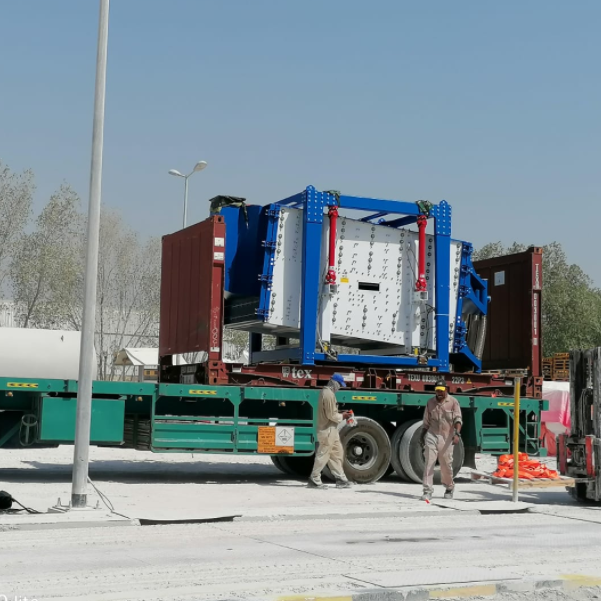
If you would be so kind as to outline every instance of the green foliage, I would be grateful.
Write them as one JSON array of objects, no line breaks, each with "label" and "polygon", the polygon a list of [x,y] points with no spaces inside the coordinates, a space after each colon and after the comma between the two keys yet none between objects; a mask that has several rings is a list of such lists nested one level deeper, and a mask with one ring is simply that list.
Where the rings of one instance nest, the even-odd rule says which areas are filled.
[{"label": "green foliage", "polygon": [[[568,352],[573,349],[601,346],[601,290],[595,287],[591,279],[579,266],[569,263],[565,252],[560,243],[554,242],[543,247],[542,331],[543,353],[545,357],[558,352]],[[526,251],[529,246],[515,243],[506,248],[499,242],[487,244],[474,253],[474,260],[480,260]]]},{"label": "green foliage", "polygon": [[76,292],[79,280],[81,241],[83,233],[78,196],[69,186],[63,185],[51,198],[35,222],[35,228],[33,232],[21,235],[15,247],[10,268],[14,300],[21,309],[22,327],[56,328],[67,319],[72,297]]},{"label": "green foliage", "polygon": [[0,159],[0,298],[5,291],[4,286],[10,274],[10,266],[14,250],[18,245],[31,214],[33,197],[35,189],[33,174],[29,169],[20,174],[14,174]]},{"label": "green foliage", "polygon": [[[16,307],[16,320],[20,327],[28,328],[81,330],[84,290],[86,247],[86,217],[82,212],[78,195],[69,185],[63,184],[50,198],[37,217],[31,223],[33,184],[33,174],[28,171],[16,176],[0,162],[0,294],[4,280]],[[126,225],[120,215],[103,205],[101,209],[95,338],[100,380],[115,378],[114,353],[124,347],[157,346],[160,299],[160,268],[161,242],[159,238],[145,239]]]}]

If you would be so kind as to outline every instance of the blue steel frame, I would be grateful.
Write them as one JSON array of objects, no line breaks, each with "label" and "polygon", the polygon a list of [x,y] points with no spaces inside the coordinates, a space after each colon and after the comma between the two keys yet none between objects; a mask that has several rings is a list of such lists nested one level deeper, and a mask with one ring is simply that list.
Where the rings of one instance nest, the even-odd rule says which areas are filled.
[{"label": "blue steel frame", "polygon": [[[285,206],[303,209],[304,226],[303,230],[300,344],[296,358],[302,365],[313,365],[317,362],[333,361],[326,354],[316,352],[318,309],[318,301],[321,286],[320,271],[322,229],[325,209],[331,206],[352,210],[367,211],[373,214],[363,218],[364,222],[373,220],[391,227],[401,227],[415,223],[422,212],[417,203],[347,196],[317,191],[312,185],[302,192],[268,206],[267,213],[269,220],[263,269],[260,316],[266,320],[270,304],[270,281],[273,265],[273,253],[280,207]],[[451,206],[444,200],[432,206],[428,218],[434,218],[436,245],[435,249],[436,297],[436,358],[429,358],[426,365],[448,373],[450,365],[449,341],[450,321],[450,281],[449,274],[451,239]],[[465,341],[465,328],[461,319],[462,305],[461,298],[473,303],[476,311],[486,315],[486,285],[475,274],[472,267],[471,271],[462,269],[460,280],[460,301],[458,305],[458,315],[453,316],[459,327],[456,331],[453,351],[464,354],[473,365],[476,371],[480,371],[481,362],[471,353]],[[373,355],[338,355],[337,362],[411,368],[425,366],[418,357],[396,357]],[[256,358],[261,360],[291,358],[291,349],[257,352]],[[470,287],[470,280],[474,275],[484,287],[484,298],[480,288],[476,295]],[[403,216],[391,221],[386,221],[382,218],[389,215]],[[471,245],[464,245],[464,251],[471,255]]]},{"label": "blue steel frame", "polygon": [[488,298],[488,285],[477,274],[472,263],[473,245],[463,242],[459,289],[459,301],[457,305],[456,326],[453,347],[453,352],[462,354],[479,369],[482,362],[473,354],[467,343],[467,325],[462,318],[462,312],[487,314]]}]

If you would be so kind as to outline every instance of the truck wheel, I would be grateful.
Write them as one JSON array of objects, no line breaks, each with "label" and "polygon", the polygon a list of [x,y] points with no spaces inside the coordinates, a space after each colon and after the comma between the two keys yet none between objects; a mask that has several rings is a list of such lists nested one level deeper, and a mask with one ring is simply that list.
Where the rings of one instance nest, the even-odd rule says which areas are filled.
[{"label": "truck wheel", "polygon": [[411,420],[398,426],[392,438],[391,445],[392,449],[391,456],[391,464],[394,470],[400,479],[408,482],[412,481],[403,468],[400,453],[401,442],[404,435],[408,428],[420,420]]},{"label": "truck wheel", "polygon": [[373,420],[365,417],[357,417],[357,425],[353,427],[345,426],[340,433],[344,454],[343,464],[345,473],[350,480],[362,484],[376,482],[384,476],[390,465],[391,445],[387,432],[380,424]]},{"label": "truck wheel", "polygon": [[[401,441],[400,448],[400,456],[403,469],[410,479],[417,483],[422,483],[423,477],[425,470],[425,460],[423,451],[420,443],[420,439],[422,424],[422,419],[407,429]],[[463,465],[465,453],[462,439],[460,438],[459,444],[454,447],[453,458],[453,474],[455,478]],[[440,468],[436,466],[435,473],[439,472]]]},{"label": "truck wheel", "polygon": [[309,456],[285,456],[283,455],[279,457],[281,464],[285,471],[294,477],[305,479],[309,477],[313,468],[315,458],[313,455]]},{"label": "truck wheel", "polygon": [[281,457],[276,455],[277,456],[271,455],[271,459],[275,467],[280,471],[285,474],[290,475],[294,475],[292,472],[288,471],[281,460],[282,459]]}]

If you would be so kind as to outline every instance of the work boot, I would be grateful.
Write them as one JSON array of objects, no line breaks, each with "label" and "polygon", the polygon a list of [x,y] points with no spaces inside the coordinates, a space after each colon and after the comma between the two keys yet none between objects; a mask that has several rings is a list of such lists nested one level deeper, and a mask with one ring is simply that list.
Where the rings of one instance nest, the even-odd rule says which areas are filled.
[{"label": "work boot", "polygon": [[320,481],[318,482],[310,478],[307,485],[309,488],[313,488],[324,489],[328,487]]},{"label": "work boot", "polygon": [[337,481],[336,482],[336,488],[350,488],[352,487],[352,483],[348,481],[339,480]]},{"label": "work boot", "polygon": [[430,501],[432,497],[431,493],[425,492],[424,493],[420,499],[422,501]]},{"label": "work boot", "polygon": [[453,492],[455,492],[451,489],[447,489],[444,494],[444,499],[452,499],[453,497]]}]

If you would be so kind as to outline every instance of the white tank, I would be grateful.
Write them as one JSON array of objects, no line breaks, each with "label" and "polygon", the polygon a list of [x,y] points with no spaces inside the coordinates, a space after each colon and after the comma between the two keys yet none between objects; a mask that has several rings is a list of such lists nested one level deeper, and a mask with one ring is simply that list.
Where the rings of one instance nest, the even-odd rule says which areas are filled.
[{"label": "white tank", "polygon": [[[77,380],[79,376],[79,360],[81,333],[76,331],[51,330],[20,328],[4,328],[0,329],[0,377],[16,378],[55,379],[64,379]],[[97,379],[97,359],[94,351],[94,362],[93,379]]]}]

